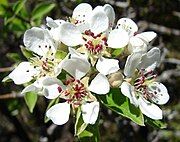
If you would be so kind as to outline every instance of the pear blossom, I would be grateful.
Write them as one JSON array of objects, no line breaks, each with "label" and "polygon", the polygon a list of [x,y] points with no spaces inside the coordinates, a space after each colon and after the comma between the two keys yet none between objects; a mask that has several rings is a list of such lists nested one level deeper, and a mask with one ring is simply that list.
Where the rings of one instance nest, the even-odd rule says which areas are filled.
[{"label": "pear blossom", "polygon": [[[54,124],[61,125],[67,122],[69,118],[70,112],[70,108],[75,108],[80,107],[82,114],[83,119],[85,123],[90,124],[94,124],[96,121],[98,116],[99,110],[99,103],[96,99],[95,96],[93,96],[91,92],[98,94],[105,94],[109,92],[109,84],[107,78],[102,74],[97,74],[88,86],[89,78],[90,77],[86,76],[85,76],[88,72],[90,69],[90,64],[85,58],[81,58],[73,57],[67,60],[66,60],[63,66],[63,69],[69,73],[72,77],[68,77],[64,85],[60,85],[57,89],[59,92],[59,97],[64,99],[66,101],[62,103],[59,103],[53,106],[46,112],[46,116],[52,120]],[[49,95],[53,95],[55,94],[51,94]]]},{"label": "pear blossom", "polygon": [[25,48],[30,51],[34,52],[34,57],[29,58],[29,61],[26,61],[22,62],[9,74],[9,78],[10,78],[18,85],[27,83],[31,81],[35,80],[35,82],[26,87],[22,92],[23,93],[33,90],[33,91],[38,90],[43,87],[42,86],[42,81],[47,77],[55,77],[59,75],[61,71],[63,62],[64,60],[56,57],[57,45],[52,38],[47,29],[37,28],[39,27],[33,27],[25,32],[24,37],[24,43],[26,47]]},{"label": "pear blossom", "polygon": [[[100,57],[97,62],[95,66],[96,70],[100,73],[98,74],[102,74],[107,80],[108,78],[106,76],[116,72],[120,69],[119,66],[119,61],[116,59],[107,58],[103,57]],[[88,57],[84,55],[79,53],[74,49],[70,47],[69,48],[69,53],[72,59],[73,58],[77,58],[85,60],[88,62]],[[95,89],[93,86],[92,89],[94,88],[95,90],[96,86]],[[98,82],[97,83],[98,85]]]},{"label": "pear blossom", "polygon": [[60,29],[60,34],[62,38],[62,42],[66,45],[69,46],[73,46],[82,45],[86,51],[90,54],[97,55],[102,54],[106,47],[117,48],[121,48],[127,45],[128,41],[129,41],[129,37],[126,31],[114,29],[115,30],[110,30],[110,34],[107,34],[107,31],[109,31],[109,27],[113,24],[114,20],[115,19],[110,16],[115,12],[110,7],[109,5],[105,5],[104,7],[99,6],[92,10],[85,22],[88,23],[83,33],[77,26],[72,23],[67,22],[62,24]]},{"label": "pear blossom", "polygon": [[148,48],[149,41],[150,42],[158,35],[155,32],[151,31],[139,33],[137,33],[138,31],[138,27],[134,21],[128,18],[122,18],[118,20],[116,27],[116,29],[124,30],[128,33],[129,37],[128,49],[130,53],[137,52],[147,52]]},{"label": "pear blossom", "polygon": [[139,107],[143,114],[155,120],[162,119],[162,110],[156,105],[154,104],[158,104],[160,105],[165,104],[169,100],[169,96],[166,87],[161,83],[154,81],[156,76],[156,75],[153,70],[154,70],[157,65],[159,64],[160,58],[160,50],[155,47],[146,53],[142,54],[142,52],[135,52],[128,56],[125,66],[124,73],[127,77],[124,82],[120,86],[122,94],[126,96],[131,100],[129,101],[137,107]]},{"label": "pear blossom", "polygon": [[54,20],[50,17],[46,17],[46,25],[50,28],[49,32],[52,37],[55,41],[57,43],[60,45],[61,43],[61,38],[59,34],[59,29],[62,24],[66,22],[65,21],[61,19]]}]

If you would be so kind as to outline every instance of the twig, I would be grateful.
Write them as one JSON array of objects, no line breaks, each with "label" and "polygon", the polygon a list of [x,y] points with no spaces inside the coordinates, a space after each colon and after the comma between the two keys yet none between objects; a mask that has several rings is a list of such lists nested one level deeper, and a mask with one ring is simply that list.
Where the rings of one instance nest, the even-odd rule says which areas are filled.
[{"label": "twig", "polygon": [[151,23],[147,21],[139,21],[138,23],[138,27],[139,26],[147,27],[145,29],[149,28],[156,31],[166,34],[172,34],[178,36],[180,35],[180,30],[166,27],[165,26],[152,23]]},{"label": "twig", "polygon": [[13,67],[3,67],[5,68],[0,68],[0,72],[8,72],[13,70],[15,68]]},{"label": "twig", "polygon": [[7,99],[18,98],[23,97],[23,95],[19,93],[15,92],[11,92],[13,93],[9,93],[1,95],[0,94],[0,99]]}]

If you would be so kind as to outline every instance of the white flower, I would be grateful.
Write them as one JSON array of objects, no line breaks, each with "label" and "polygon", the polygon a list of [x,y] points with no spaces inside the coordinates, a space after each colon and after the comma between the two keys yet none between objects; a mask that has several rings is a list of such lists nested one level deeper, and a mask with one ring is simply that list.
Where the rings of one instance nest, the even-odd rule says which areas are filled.
[{"label": "white flower", "polygon": [[[110,75],[109,74],[117,72],[120,68],[119,67],[119,61],[115,59],[112,59],[101,57],[100,56],[97,62],[95,67],[99,73],[99,75],[101,75],[108,80],[106,76],[106,75]],[[88,60],[87,56],[84,55],[79,53],[74,49],[70,47],[69,48],[69,53],[71,56],[71,58],[77,58],[85,60],[88,62]],[[98,90],[98,86],[95,84],[97,83],[94,83],[95,87],[91,85],[91,88],[95,90]],[[96,84],[99,84],[100,82],[99,80],[99,83]],[[104,80],[100,81],[103,83],[102,81]]]},{"label": "white flower", "polygon": [[62,69],[63,59],[56,58],[56,51],[57,47],[49,33],[46,29],[36,28],[38,27],[33,27],[25,32],[24,39],[24,43],[27,49],[33,51],[34,53],[34,57],[30,58],[29,61],[22,62],[9,74],[9,78],[11,78],[17,85],[27,83],[34,79],[35,81],[34,83],[26,87],[22,92],[23,93],[42,89],[42,83],[45,77],[55,77],[59,75]]},{"label": "white flower", "polygon": [[156,82],[154,80],[156,76],[153,71],[156,66],[158,65],[160,58],[160,50],[157,48],[152,48],[150,51],[144,54],[136,52],[136,53],[131,54],[128,58],[125,66],[124,73],[127,77],[132,79],[124,79],[127,81],[124,81],[120,87],[121,89],[122,94],[123,94],[129,98],[131,103],[138,107],[139,105],[139,107],[142,112],[142,113],[151,118],[156,120],[158,119],[162,119],[162,110],[156,105],[154,104],[158,104],[160,105],[165,104],[169,100],[169,96],[166,88],[162,83]]},{"label": "white flower", "polygon": [[138,27],[134,21],[128,18],[122,18],[118,20],[116,27],[116,29],[125,30],[128,34],[130,39],[129,40],[128,48],[129,52],[133,53],[134,52],[147,52],[148,49],[148,45],[150,41],[151,41],[155,38],[157,34],[154,32],[150,31],[141,33],[137,33],[138,29]]},{"label": "white flower", "polygon": [[82,34],[82,32],[77,26],[72,23],[68,23],[68,22],[62,24],[60,29],[60,34],[62,38],[62,42],[66,45],[68,46],[72,46],[83,45],[85,49],[86,49],[92,54],[98,54],[103,51],[106,47],[117,48],[121,48],[127,45],[128,41],[129,41],[129,37],[126,31],[122,30],[113,29],[110,33],[108,37],[107,31],[108,31],[110,27],[109,25],[112,25],[114,21],[114,12],[110,6],[109,5],[105,5],[104,7],[99,6],[92,10],[91,13],[85,21],[87,24],[86,28]]},{"label": "white flower", "polygon": [[59,34],[60,28],[60,26],[64,23],[66,22],[63,20],[58,19],[56,20],[51,19],[53,18],[47,17],[46,16],[46,20],[47,24],[46,25],[50,28],[49,32],[53,39],[60,45],[61,41],[61,38]]},{"label": "white flower", "polygon": [[105,75],[101,74],[97,74],[88,86],[89,79],[90,78],[85,76],[89,70],[90,69],[90,65],[86,58],[81,58],[75,56],[75,55],[70,58],[70,59],[66,60],[63,66],[63,69],[69,73],[72,77],[71,79],[71,77],[66,81],[65,86],[66,87],[59,85],[58,90],[59,90],[60,98],[62,98],[66,100],[67,101],[63,103],[59,103],[55,105],[48,110],[46,114],[48,118],[50,118],[53,122],[54,123],[58,125],[61,125],[67,122],[69,118],[70,112],[70,107],[75,108],[80,107],[81,109],[83,119],[85,123],[90,124],[94,124],[96,121],[98,116],[99,110],[99,102],[97,102],[95,97],[90,93],[92,92],[98,94],[105,94],[109,92],[110,86],[109,88],[109,83]]},{"label": "white flower", "polygon": [[73,13],[71,23],[75,24],[79,29],[82,33],[83,32],[89,28],[89,24],[90,24],[88,21],[91,17],[92,12],[95,11],[101,11],[106,14],[109,20],[109,28],[113,28],[112,27],[114,23],[115,18],[115,14],[114,10],[111,5],[107,4],[106,4],[103,6],[99,6],[95,7],[94,11],[91,6],[87,3],[82,3],[78,5],[73,11]]}]

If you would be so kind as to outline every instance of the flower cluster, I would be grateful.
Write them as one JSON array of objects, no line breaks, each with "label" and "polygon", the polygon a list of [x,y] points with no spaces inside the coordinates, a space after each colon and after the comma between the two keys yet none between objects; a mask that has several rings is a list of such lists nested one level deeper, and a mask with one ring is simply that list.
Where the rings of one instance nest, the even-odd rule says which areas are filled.
[{"label": "flower cluster", "polygon": [[[154,70],[160,64],[160,50],[156,47],[152,47],[148,44],[156,37],[156,33],[151,31],[140,33],[138,33],[138,27],[135,22],[128,18],[120,18],[115,26],[115,14],[114,10],[108,3],[103,6],[98,6],[93,9],[88,3],[82,3],[75,8],[71,17],[66,20],[54,20],[48,16],[46,19],[46,24],[45,28],[33,27],[25,32],[23,42],[24,40],[25,49],[32,52],[32,56],[26,61],[20,63],[9,75],[16,85],[25,84],[26,87],[20,92],[23,94],[34,91],[44,96],[48,99],[57,99],[61,100],[56,104],[50,107],[46,112],[46,116],[56,124],[59,125],[65,124],[68,120],[71,113],[76,113],[78,108],[81,112],[84,123],[89,124],[94,124],[97,120],[100,108],[100,104],[97,97],[99,95],[108,95],[112,87],[120,88],[119,91],[121,91],[123,95],[127,96],[134,107],[139,107],[143,114],[155,120],[162,119],[162,111],[156,104],[161,105],[167,103],[169,96],[166,87],[161,83],[155,81],[157,75]],[[123,56],[113,54],[114,52],[120,50],[123,52]],[[119,64],[126,61],[124,69],[120,69]]]}]

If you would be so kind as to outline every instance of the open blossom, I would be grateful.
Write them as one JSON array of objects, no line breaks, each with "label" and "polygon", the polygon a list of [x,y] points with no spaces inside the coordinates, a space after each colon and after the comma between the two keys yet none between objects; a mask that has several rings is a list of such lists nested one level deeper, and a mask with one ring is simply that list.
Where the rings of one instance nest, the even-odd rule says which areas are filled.
[{"label": "open blossom", "polygon": [[[84,58],[78,58],[74,56],[73,57],[65,61],[64,66],[63,64],[63,69],[69,73],[72,77],[68,77],[64,85],[59,85],[57,88],[59,97],[65,99],[65,103],[59,103],[51,107],[46,113],[47,117],[51,119],[55,124],[60,125],[61,125],[67,122],[69,118],[70,112],[70,107],[75,108],[80,107],[81,109],[82,114],[84,122],[88,124],[94,124],[96,121],[98,116],[99,110],[99,102],[97,102],[96,98],[92,94],[91,92],[98,94],[105,94],[109,92],[109,84],[107,78],[102,74],[97,74],[91,82],[89,85],[89,77],[85,76],[90,69],[90,65],[88,61]],[[54,94],[50,94],[48,95],[52,95]]]},{"label": "open blossom", "polygon": [[35,80],[36,81],[32,84],[26,87],[22,92],[23,93],[31,91],[36,91],[37,87],[39,91],[39,89],[42,88],[42,82],[44,78],[49,77],[54,77],[58,76],[61,71],[63,62],[63,60],[56,57],[57,44],[56,43],[51,36],[48,31],[48,30],[40,28],[34,27],[25,32],[24,37],[24,43],[27,49],[34,52],[34,57],[29,58],[29,61],[22,62],[9,74],[9,78],[11,78],[15,83],[16,84],[22,84],[30,82],[31,80]]},{"label": "open blossom", "polygon": [[[83,45],[85,49],[91,53],[92,54],[100,54],[104,51],[106,47],[116,48],[120,48],[126,46],[128,42],[128,33],[123,30],[118,29],[110,30],[110,33],[107,33],[108,30],[109,32],[109,28],[112,27],[112,26],[114,22],[114,18],[111,17],[111,15],[114,15],[114,11],[113,11],[111,6],[107,5],[103,7],[99,6],[92,10],[90,10],[90,15],[89,13],[88,17],[83,21],[86,22],[86,29],[82,32],[75,24],[68,22],[62,24],[60,29],[61,29],[59,34],[62,36],[62,41],[65,45],[70,46],[72,46]],[[75,13],[80,13],[79,16],[82,16],[84,12],[83,13],[85,7],[79,10],[79,12],[75,8]],[[76,18],[77,20],[77,15]]]},{"label": "open blossom", "polygon": [[116,29],[121,29],[122,31],[122,29],[126,31],[127,32],[129,36],[129,40],[128,47],[129,52],[133,53],[134,52],[147,52],[148,48],[148,46],[149,42],[153,40],[156,36],[157,34],[155,32],[151,31],[146,32],[138,33],[138,27],[134,21],[128,18],[122,18],[118,20],[116,27]]},{"label": "open blossom", "polygon": [[169,96],[166,87],[161,83],[154,81],[156,76],[153,70],[154,70],[157,65],[158,65],[160,58],[160,51],[158,48],[154,47],[148,52],[143,54],[140,52],[136,52],[128,56],[125,67],[124,72],[124,73],[127,77],[126,81],[124,81],[120,87],[121,89],[122,94],[123,94],[129,98],[131,103],[138,107],[138,105],[143,114],[153,119],[162,119],[162,110],[156,105],[154,104],[158,104],[160,105],[165,104],[169,100]]}]

